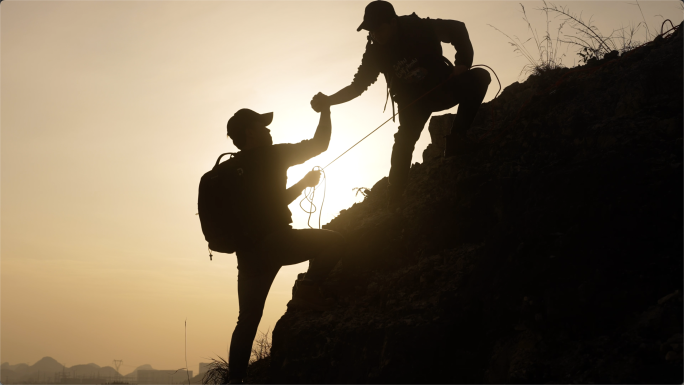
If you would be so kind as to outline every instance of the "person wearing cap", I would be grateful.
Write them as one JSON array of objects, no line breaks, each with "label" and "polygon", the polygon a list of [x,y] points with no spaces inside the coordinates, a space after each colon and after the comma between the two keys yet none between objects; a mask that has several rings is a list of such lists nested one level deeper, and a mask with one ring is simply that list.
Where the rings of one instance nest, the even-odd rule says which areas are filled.
[{"label": "person wearing cap", "polygon": [[249,109],[241,109],[230,118],[227,125],[228,135],[239,150],[235,157],[239,159],[246,199],[242,204],[249,208],[247,217],[243,219],[243,226],[251,241],[237,246],[239,318],[231,339],[229,358],[229,374],[231,383],[241,383],[249,362],[252,346],[262,314],[267,294],[281,266],[310,261],[309,268],[303,279],[297,280],[295,293],[287,307],[326,310],[331,305],[320,292],[320,285],[344,254],[344,239],[339,233],[328,230],[291,228],[292,218],[288,205],[296,199],[306,187],[314,187],[319,183],[320,171],[312,171],[290,188],[286,188],[288,168],[301,163],[327,150],[331,135],[331,121],[329,108],[321,108],[319,123],[313,138],[296,143],[274,144],[268,126],[272,122],[273,113],[260,114]]},{"label": "person wearing cap", "polygon": [[[484,98],[491,79],[487,71],[481,68],[472,68],[474,51],[465,24],[457,20],[423,19],[414,14],[398,17],[389,1],[376,0],[366,5],[363,23],[356,29],[369,31],[368,42],[359,68],[350,85],[329,96],[320,93],[313,97],[311,105],[314,110],[347,102],[361,95],[383,73],[387,83],[389,97],[398,104],[399,116],[399,126],[392,152],[389,177],[388,202],[391,209],[400,206],[403,192],[407,182],[414,147],[428,119],[433,112],[445,110],[459,104],[459,108],[450,133],[446,138],[445,157],[461,154],[471,145],[466,134]],[[442,55],[441,43],[451,43],[457,51],[453,67]]]}]

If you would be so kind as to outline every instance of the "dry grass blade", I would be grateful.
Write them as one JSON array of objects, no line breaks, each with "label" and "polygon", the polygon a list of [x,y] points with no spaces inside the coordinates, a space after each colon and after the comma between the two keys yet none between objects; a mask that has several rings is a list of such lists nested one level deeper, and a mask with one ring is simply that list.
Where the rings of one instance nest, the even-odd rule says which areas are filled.
[{"label": "dry grass blade", "polygon": [[[204,375],[201,381],[203,385],[227,384],[230,378],[229,373],[229,363],[223,358],[217,355],[217,358],[210,358],[211,362],[209,363],[207,372]],[[249,364],[252,364],[263,359],[270,357],[272,342],[270,338],[270,328],[265,332],[260,332],[253,345]]]},{"label": "dry grass blade", "polygon": [[581,14],[572,13],[568,7],[557,6],[551,3],[543,2],[544,6],[536,9],[548,14],[552,13],[563,20],[563,24],[568,23],[570,27],[574,30],[574,35],[563,35],[563,39],[559,38],[561,33],[559,28],[557,40],[572,46],[576,46],[580,49],[577,53],[581,58],[580,63],[587,63],[591,60],[595,59],[600,60],[607,54],[613,51],[617,51],[621,53],[632,50],[644,43],[636,41],[635,36],[643,27],[646,31],[646,37],[649,41],[655,34],[650,31],[644,15],[638,0],[635,3],[638,7],[644,21],[636,24],[630,23],[627,27],[623,26],[621,28],[613,30],[609,35],[604,35],[592,22],[591,17],[586,21]]},{"label": "dry grass blade", "polygon": [[592,24],[591,17],[588,21],[583,20],[581,12],[579,15],[571,13],[568,7],[557,6],[544,1],[544,6],[538,9],[540,11],[557,13],[561,17],[565,18],[566,21],[571,23],[572,28],[587,37],[588,41],[595,42],[597,46],[592,45],[592,49],[596,50],[604,54],[612,51],[612,47],[609,47],[606,41],[607,39],[601,35],[599,29]]},{"label": "dry grass blade", "polygon": [[260,335],[256,339],[253,345],[252,352],[250,359],[250,364],[263,359],[270,357],[271,352],[272,342],[269,336],[270,330],[269,328],[266,332],[260,332]]},{"label": "dry grass blade", "polygon": [[636,0],[635,4],[631,4],[633,5],[637,5],[638,8],[642,17],[643,23],[645,25],[646,35],[646,39],[650,41],[656,34],[656,33],[651,34],[651,33],[648,27],[645,16],[644,17],[643,11],[638,1],[639,0]]},{"label": "dry grass blade", "polygon": [[531,55],[524,45],[527,42],[532,39],[531,38],[524,42],[522,42],[516,35],[512,38],[507,34],[499,29],[490,24],[487,24],[496,30],[501,33],[509,39],[509,44],[514,47],[514,51],[519,53],[529,62],[520,72],[519,76],[526,72],[529,72],[529,68],[535,66],[536,62]]},{"label": "dry grass blade", "polygon": [[[519,75],[526,74],[538,75],[544,72],[558,68],[562,68],[562,59],[565,54],[559,56],[559,52],[560,46],[563,41],[560,38],[565,22],[561,23],[556,32],[556,39],[552,37],[550,30],[551,21],[549,17],[549,10],[545,10],[546,22],[546,33],[540,38],[538,32],[533,27],[527,15],[524,5],[520,4],[522,12],[522,19],[526,22],[527,27],[531,34],[531,37],[524,41],[524,42],[516,36],[512,37],[492,25],[488,25],[501,33],[509,39],[509,44],[514,47],[514,52],[518,53],[525,58],[529,62],[522,69]],[[525,45],[525,44],[533,40],[536,50],[536,55],[531,52]]]},{"label": "dry grass blade", "polygon": [[351,191],[356,191],[355,196],[358,196],[359,192],[360,193],[365,197],[367,197],[371,190],[365,187],[356,187],[351,189],[353,190]]},{"label": "dry grass blade", "polygon": [[638,23],[636,26],[631,23],[628,27],[623,27],[617,31],[621,32],[620,33],[621,46],[619,50],[622,53],[626,52],[639,46],[643,43],[634,40],[635,36],[639,30],[643,27],[647,29],[649,28],[643,23]]},{"label": "dry grass blade", "polygon": [[209,363],[207,372],[204,375],[202,379],[202,384],[208,385],[219,384],[227,384],[229,380],[229,367],[228,362],[224,359],[218,355],[218,359],[210,358],[211,362]]},{"label": "dry grass blade", "polygon": [[[184,329],[185,333],[184,338],[185,343],[184,348],[185,358],[186,368],[188,367],[187,358],[187,317],[184,323]],[[190,371],[186,370],[186,374],[188,382],[188,385],[190,385],[190,379],[189,372]]]}]

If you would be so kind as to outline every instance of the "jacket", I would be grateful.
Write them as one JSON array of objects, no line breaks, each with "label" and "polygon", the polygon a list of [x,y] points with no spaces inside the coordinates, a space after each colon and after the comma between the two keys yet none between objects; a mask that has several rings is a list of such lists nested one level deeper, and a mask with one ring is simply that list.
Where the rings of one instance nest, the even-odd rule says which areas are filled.
[{"label": "jacket", "polygon": [[392,41],[385,45],[374,44],[370,38],[360,65],[351,85],[358,90],[359,94],[365,92],[369,86],[375,82],[380,73],[384,74],[389,89],[389,93],[400,105],[411,101],[441,82],[449,76],[451,64],[443,57],[441,43],[450,43],[456,48],[455,65],[472,66],[474,50],[464,23],[455,20],[423,19],[414,14],[398,17],[398,35]]}]

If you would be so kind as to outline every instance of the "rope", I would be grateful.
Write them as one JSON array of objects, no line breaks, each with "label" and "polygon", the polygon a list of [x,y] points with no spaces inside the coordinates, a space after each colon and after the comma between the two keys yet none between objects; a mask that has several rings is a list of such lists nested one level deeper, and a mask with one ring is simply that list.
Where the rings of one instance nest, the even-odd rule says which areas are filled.
[{"label": "rope", "polygon": [[[671,31],[675,30],[676,28],[670,19],[665,19],[661,25],[661,31],[660,36],[662,36]],[[665,32],[663,32],[663,28],[666,22],[669,22],[671,26],[671,29]]]},{"label": "rope", "polygon": [[[307,222],[308,227],[314,229],[310,224],[312,214],[316,212],[317,208],[314,203],[315,192],[316,190],[316,186],[310,188],[310,192],[306,192],[309,188],[304,189],[304,196],[299,203],[300,207],[303,211],[309,215]],[[327,180],[324,169],[316,165],[311,171],[320,171],[323,175],[322,180],[324,184],[323,197],[319,214],[319,221],[318,228],[321,229],[321,219],[324,201],[327,188]],[[308,211],[301,205],[306,201],[310,202],[310,207]]]},{"label": "rope", "polygon": [[471,68],[480,67],[485,67],[491,71],[495,76],[497,80],[499,87],[499,89],[497,93],[493,99],[492,100],[496,99],[499,95],[502,89],[501,83],[498,77],[498,76],[492,68],[486,65],[482,64],[479,64],[471,66]]},{"label": "rope", "polygon": [[[377,127],[325,166],[321,168],[320,166],[315,166],[312,171],[320,170],[323,174],[324,188],[324,193],[319,214],[319,230],[327,185],[327,183],[324,170],[352,149],[374,133],[391,120],[393,120],[395,116],[399,114],[399,112],[395,112],[392,116]],[[312,187],[310,192],[304,191],[304,196],[300,203],[300,207],[304,212],[310,214],[307,223],[309,228],[313,228],[310,224],[311,215],[316,212],[317,209],[313,201],[314,199],[316,187]],[[451,76],[440,83],[407,105],[403,109],[409,108],[423,98],[448,82],[452,78]],[[470,68],[481,67],[487,67],[495,76],[499,85],[499,89],[494,99],[499,95],[502,89],[501,82],[493,69],[486,65],[482,64],[478,64],[470,67]],[[304,201],[307,201],[311,204],[308,212],[302,205]]]}]

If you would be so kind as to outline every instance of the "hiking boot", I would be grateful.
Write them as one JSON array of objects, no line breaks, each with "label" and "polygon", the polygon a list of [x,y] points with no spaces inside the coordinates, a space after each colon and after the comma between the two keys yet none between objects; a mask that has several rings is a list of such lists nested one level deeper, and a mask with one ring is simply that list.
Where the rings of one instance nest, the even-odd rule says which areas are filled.
[{"label": "hiking boot", "polygon": [[331,309],[334,305],[334,301],[331,299],[326,299],[321,292],[319,284],[309,281],[298,281],[296,283],[296,290],[291,301],[287,303],[288,308],[297,309],[323,311]]}]

